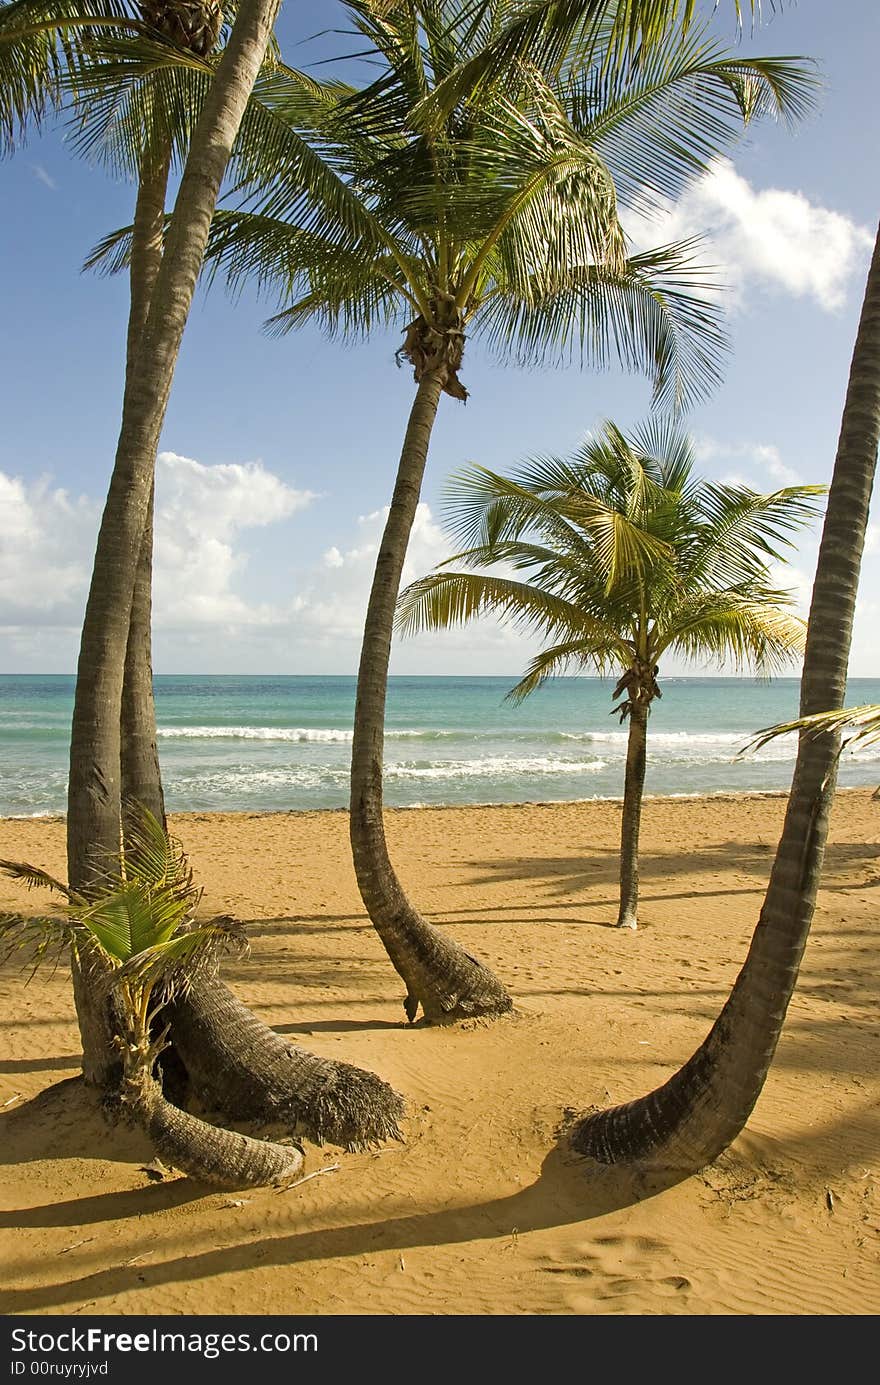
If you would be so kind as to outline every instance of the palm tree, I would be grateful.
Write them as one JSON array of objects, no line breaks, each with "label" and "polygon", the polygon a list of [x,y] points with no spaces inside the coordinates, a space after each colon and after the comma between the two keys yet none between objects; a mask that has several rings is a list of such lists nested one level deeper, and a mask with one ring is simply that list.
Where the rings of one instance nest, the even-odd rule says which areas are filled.
[{"label": "palm tree", "polygon": [[[461,473],[448,488],[448,508],[452,537],[467,546],[436,573],[410,585],[399,598],[398,627],[405,633],[448,627],[491,612],[540,634],[546,644],[508,696],[518,703],[549,678],[570,668],[614,672],[619,678],[612,694],[621,722],[629,720],[622,822],[618,926],[635,929],[638,921],[638,847],[650,707],[661,694],[657,679],[662,658],[672,655],[754,667],[765,674],[803,650],[803,623],[783,610],[791,598],[771,585],[768,561],[778,558],[789,533],[812,514],[819,487],[790,487],[765,496],[743,487],[712,484],[694,477],[692,441],[673,425],[654,423],[628,439],[610,422],[599,435],[589,437],[570,461],[547,457],[531,460],[509,477],[476,466]],[[491,569],[501,564],[526,577],[445,570],[462,561],[470,568]]]},{"label": "palm tree", "polygon": [[338,187],[320,206],[282,173],[268,190],[253,189],[248,210],[218,216],[209,252],[235,283],[248,276],[280,291],[284,309],[271,321],[280,333],[315,319],[330,332],[356,336],[390,324],[404,325],[398,359],[412,365],[416,387],[369,599],[359,667],[351,767],[350,831],[356,875],[365,906],[407,990],[404,1010],[412,1021],[420,1004],[428,1020],[503,1012],[511,1005],[507,992],[492,974],[424,920],[407,897],[389,859],[381,809],[384,714],[395,604],[440,398],[467,399],[460,375],[466,338],[477,335],[504,357],[526,362],[568,359],[601,367],[616,361],[652,377],[658,402],[681,407],[715,382],[724,345],[715,307],[700,297],[701,279],[689,244],[629,256],[618,218],[615,182],[644,195],[679,189],[755,115],[769,110],[796,115],[808,100],[810,80],[795,62],[733,59],[697,38],[659,48],[651,62],[625,80],[600,60],[587,72],[544,73],[534,62],[476,101],[455,106],[437,129],[422,135],[409,129],[410,112],[470,53],[477,53],[510,12],[506,3],[486,7],[485,23],[471,25],[472,5],[405,3],[381,6],[353,0],[348,7],[380,73],[368,87],[337,102],[314,139],[326,170],[322,188]]},{"label": "palm tree", "polygon": [[[665,1084],[638,1100],[586,1116],[573,1127],[572,1140],[577,1151],[605,1164],[630,1163],[688,1175],[715,1159],[742,1130],[763,1087],[796,982],[815,907],[834,792],[840,733],[830,728],[819,734],[801,733],[790,796],[766,895],[747,957],[724,1008],[701,1046]],[[878,230],[855,343],[813,589],[801,685],[800,714],[807,718],[843,704],[859,574],[880,439],[880,234]]]},{"label": "palm tree", "polygon": [[[75,144],[87,153],[101,152],[118,171],[136,174],[139,186],[130,253],[130,310],[126,365],[126,410],[139,362],[139,353],[165,248],[165,198],[170,162],[183,163],[219,59],[205,54],[216,36],[216,5],[207,0],[204,15],[185,0],[176,20],[165,5],[144,12],[154,29],[109,3],[103,19],[90,27],[87,49],[73,44],[80,16],[67,0],[19,0],[0,17],[0,73],[27,72],[32,80],[29,101],[20,96],[16,109],[38,118],[40,89],[46,105],[76,99]],[[214,975],[204,973],[169,1007],[175,1051],[201,1100],[235,1118],[274,1120],[349,1148],[363,1148],[398,1135],[403,1098],[377,1076],[349,1064],[324,1060],[286,1042],[248,1011]],[[157,753],[150,659],[150,615],[152,475],[127,629],[121,707],[104,698],[94,710],[94,726],[106,758],[94,761],[94,780],[110,794],[86,794],[85,813],[72,801],[73,834],[88,852],[85,861],[71,859],[71,874],[90,871],[89,855],[108,852],[131,805],[147,806],[159,821],[165,816]],[[239,176],[247,176],[255,163],[285,161],[289,169],[307,151],[275,117],[264,99],[276,72],[282,70],[307,104],[319,88],[308,79],[275,61],[263,68],[245,112],[233,158]],[[121,1016],[102,984],[94,989],[73,960],[85,1077],[104,1089],[112,1089],[120,1073],[115,1041]],[[24,10],[38,20],[36,49],[32,34],[20,39]],[[187,38],[187,51],[173,46],[166,34]],[[102,820],[87,812],[96,800],[106,808]],[[118,32],[136,31],[137,43],[122,43]],[[125,611],[120,609],[118,635],[125,626]]]},{"label": "palm tree", "polygon": [[304,1162],[298,1146],[282,1146],[213,1126],[168,1103],[155,1070],[168,1041],[168,1027],[156,1034],[156,1024],[175,995],[185,995],[201,972],[213,972],[223,951],[246,951],[243,934],[230,918],[220,918],[196,925],[194,915],[202,894],[195,886],[181,846],[146,809],[131,819],[116,861],[105,866],[99,888],[87,898],[30,864],[0,860],[0,869],[13,878],[60,893],[66,901],[62,918],[26,918],[15,915],[0,915],[0,942],[7,953],[26,947],[36,965],[57,948],[67,949],[100,971],[115,998],[121,1021],[117,1041],[124,1074],[118,1098],[125,1113],[143,1127],[164,1162],[205,1182],[228,1188],[261,1185],[294,1175]]},{"label": "palm tree", "polygon": [[[0,127],[10,150],[26,121],[75,99],[74,142],[83,152],[102,155],[114,170],[138,177],[138,196],[128,262],[131,296],[126,367],[126,394],[138,377],[138,355],[164,250],[166,190],[171,161],[182,166],[219,59],[207,55],[216,38],[219,12],[213,0],[200,7],[182,0],[176,18],[168,4],[143,7],[143,21],[132,18],[132,8],[111,1],[86,25],[91,6],[64,0],[17,0],[0,11],[0,89],[7,103],[0,106]],[[398,1135],[403,1098],[374,1074],[297,1049],[260,1021],[214,976],[203,972],[169,1008],[175,1053],[203,1102],[232,1117],[279,1122],[352,1149],[366,1147]],[[120,709],[102,701],[95,718],[108,757],[94,766],[96,782],[112,790],[102,823],[85,822],[77,839],[102,853],[112,848],[125,805],[140,804],[164,822],[164,804],[156,745],[150,651],[152,475],[149,502],[131,604]],[[234,152],[236,175],[246,178],[256,164],[294,166],[311,152],[276,118],[265,96],[280,71],[304,108],[323,99],[320,86],[274,59],[262,68],[246,108]],[[85,1078],[108,1090],[119,1080],[119,1062],[115,1039],[122,1016],[100,985],[94,995],[74,960],[74,986],[83,1041]],[[119,723],[118,760],[114,758],[113,718]],[[119,34],[134,32],[138,42],[122,43]]]}]

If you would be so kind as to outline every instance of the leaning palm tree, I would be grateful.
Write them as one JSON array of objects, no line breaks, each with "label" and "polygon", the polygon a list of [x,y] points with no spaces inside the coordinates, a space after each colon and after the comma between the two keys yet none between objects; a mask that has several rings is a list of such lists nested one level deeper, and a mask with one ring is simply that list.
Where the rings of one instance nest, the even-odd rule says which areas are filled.
[{"label": "leaning palm tree", "polygon": [[[212,53],[221,14],[214,1],[130,4],[123,0],[79,4],[79,0],[15,0],[0,9],[0,132],[8,151],[47,110],[73,106],[72,141],[77,149],[138,180],[138,195],[128,263],[131,301],[126,357],[126,393],[138,378],[138,356],[165,247],[165,201],[170,167],[183,165],[220,58]],[[202,1103],[229,1116],[278,1123],[351,1148],[367,1147],[398,1134],[403,1098],[373,1073],[313,1055],[289,1043],[256,1018],[217,978],[203,971],[168,1008],[174,1052]],[[71,850],[70,875],[88,875],[90,851],[111,849],[125,804],[142,803],[164,822],[164,804],[156,745],[150,653],[150,593],[152,557],[152,483],[128,622],[121,706],[101,699],[85,729],[92,734],[89,756],[94,791],[70,805],[78,854]],[[311,152],[274,114],[266,98],[278,73],[285,73],[288,96],[306,110],[323,99],[321,86],[272,57],[259,72],[232,151],[236,176],[246,176],[255,165],[297,167]],[[121,1018],[104,986],[94,996],[74,957],[74,987],[83,1042],[83,1071],[88,1081],[111,1090],[121,1075],[116,1036]]]},{"label": "leaning palm tree", "polygon": [[185,995],[202,972],[213,973],[223,952],[247,950],[242,929],[227,917],[196,923],[195,912],[201,898],[180,845],[146,809],[132,815],[117,857],[103,869],[100,885],[85,897],[31,864],[0,860],[0,869],[12,878],[62,894],[65,904],[61,917],[0,916],[0,941],[6,953],[25,948],[36,965],[58,949],[69,949],[85,967],[99,971],[121,1019],[116,1040],[124,1073],[117,1097],[121,1112],[141,1126],[166,1164],[208,1183],[227,1188],[261,1185],[294,1175],[304,1162],[301,1149],[252,1138],[208,1123],[167,1102],[156,1070],[168,1043],[168,1027],[159,1027],[173,997]]},{"label": "leaning palm tree", "polygon": [[[412,584],[401,594],[397,623],[405,634],[451,626],[492,613],[540,635],[546,643],[508,696],[518,703],[549,678],[571,668],[613,672],[619,677],[612,696],[621,721],[629,721],[622,820],[618,927],[638,927],[638,847],[650,707],[661,694],[658,679],[661,661],[668,656],[748,666],[765,675],[803,651],[803,622],[785,610],[792,599],[772,585],[768,563],[779,558],[791,532],[813,514],[820,487],[789,487],[765,496],[740,486],[714,484],[695,477],[692,441],[673,424],[654,423],[627,438],[610,422],[600,433],[587,439],[570,461],[538,457],[506,477],[476,466],[451,481],[446,497],[450,533],[466,547],[435,573]],[[491,572],[446,570],[457,563]],[[499,565],[525,576],[518,578],[497,571]]]},{"label": "leaning palm tree", "polygon": [[[572,1137],[576,1150],[602,1163],[655,1167],[681,1176],[694,1172],[717,1157],[742,1130],[763,1088],[798,975],[813,916],[822,867],[840,748],[839,731],[831,727],[818,734],[801,730],[792,785],[782,831],[762,909],[745,962],[722,1011],[703,1043],[681,1068],[661,1086],[640,1099],[586,1116],[574,1125]],[[878,230],[856,338],[812,594],[801,686],[800,713],[806,719],[843,704],[860,568],[880,440],[880,234]]]},{"label": "leaning palm tree", "polygon": [[384,832],[382,789],[384,711],[395,604],[440,398],[467,399],[460,373],[467,338],[480,338],[502,357],[528,363],[575,358],[597,368],[617,362],[652,378],[657,402],[681,408],[716,381],[724,345],[716,305],[701,295],[704,284],[689,244],[630,255],[618,218],[616,180],[633,199],[682,188],[754,116],[766,112],[796,114],[808,103],[811,80],[796,62],[732,59],[698,37],[660,47],[650,61],[624,78],[606,61],[608,43],[587,72],[523,63],[505,84],[457,106],[427,135],[412,131],[409,113],[470,53],[476,53],[511,11],[504,2],[486,7],[486,22],[474,26],[469,3],[401,3],[380,6],[354,0],[347,6],[380,74],[369,86],[329,109],[314,144],[338,190],[319,207],[282,171],[269,189],[252,188],[248,210],[224,213],[215,222],[209,254],[236,284],[248,276],[281,293],[283,309],[272,321],[279,333],[316,320],[330,332],[356,337],[393,324],[404,329],[398,359],[412,365],[416,387],[368,603],[358,675],[351,771],[350,828],[355,870],[364,903],[406,988],[405,1011],[414,1020],[420,1004],[427,1019],[503,1012],[511,1006],[507,991],[490,972],[423,919],[407,897],[390,861]]}]

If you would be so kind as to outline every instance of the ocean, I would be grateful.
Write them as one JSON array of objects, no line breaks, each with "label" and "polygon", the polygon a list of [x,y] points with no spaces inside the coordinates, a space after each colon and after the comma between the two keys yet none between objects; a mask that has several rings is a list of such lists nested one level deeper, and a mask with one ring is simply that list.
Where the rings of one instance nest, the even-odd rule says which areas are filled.
[{"label": "ocean", "polygon": [[[392,677],[387,706],[385,802],[390,806],[565,801],[622,796],[626,731],[612,711],[613,680],[577,676],[552,680],[517,708],[504,699],[516,678]],[[174,675],[155,679],[159,750],[170,811],[282,811],[346,807],[355,677]],[[736,757],[754,731],[797,715],[798,679],[668,677],[661,682],[663,698],[654,704],[649,725],[646,794],[693,795],[788,789],[793,764],[794,738],[783,739],[744,759]],[[64,813],[73,676],[0,675],[0,816],[37,816]],[[880,785],[880,744],[843,753],[839,781],[842,786]],[[847,705],[880,702],[880,679],[852,679],[848,690]]]}]

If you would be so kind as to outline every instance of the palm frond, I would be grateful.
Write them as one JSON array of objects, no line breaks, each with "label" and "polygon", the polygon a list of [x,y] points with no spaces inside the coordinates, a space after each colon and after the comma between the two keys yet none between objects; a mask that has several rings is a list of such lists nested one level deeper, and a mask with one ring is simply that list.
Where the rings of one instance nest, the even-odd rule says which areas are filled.
[{"label": "palm frond", "polygon": [[588,638],[565,641],[542,650],[532,658],[524,675],[506,695],[506,699],[516,704],[520,703],[551,677],[563,675],[574,665],[581,668],[588,667],[603,675],[615,668],[626,667],[631,659],[634,650],[624,646],[619,652],[610,647],[598,646]]},{"label": "palm frond", "polygon": [[[693,16],[694,0],[535,0],[509,9],[500,31],[473,52],[465,52],[463,61],[413,110],[411,118],[418,128],[437,128],[460,103],[473,102],[485,89],[508,82],[521,64],[530,61],[545,70],[558,70],[567,59],[587,66],[600,50],[605,64],[613,70],[628,70],[637,56],[660,42],[674,25],[686,30]],[[478,0],[470,9],[473,33],[492,7],[491,0]],[[733,0],[739,14],[739,0]]]},{"label": "palm frond", "polygon": [[812,112],[820,85],[811,61],[800,58],[740,58],[707,40],[704,27],[683,36],[673,32],[655,49],[642,53],[635,70],[596,66],[578,75],[563,88],[563,99],[573,127],[598,150],[611,170],[621,203],[648,211],[660,200],[674,199],[735,144],[752,121],[769,116],[792,124]]},{"label": "palm frond", "polygon": [[17,144],[25,138],[29,127],[38,129],[45,117],[61,110],[72,80],[89,62],[91,45],[102,32],[143,30],[134,5],[121,0],[14,0],[10,3],[0,3],[0,155],[13,152]]},{"label": "palm frond", "polygon": [[132,954],[108,979],[114,987],[133,983],[146,994],[160,988],[164,999],[177,998],[185,994],[201,976],[213,973],[220,957],[226,952],[242,956],[248,952],[248,944],[240,924],[228,918],[221,918],[156,942]]},{"label": "palm frond", "polygon": [[41,965],[53,955],[57,963],[66,948],[73,944],[76,931],[75,925],[63,917],[28,917],[17,914],[0,913],[0,965],[4,965],[16,954],[24,956],[25,966],[30,968],[29,981]]},{"label": "palm frond", "polygon": [[653,380],[655,404],[678,412],[710,393],[720,379],[722,364],[729,350],[717,296],[718,288],[695,258],[699,240],[691,239],[631,257],[620,272],[590,265],[573,267],[564,286],[547,288],[536,279],[527,298],[497,293],[488,298],[478,321],[492,350],[498,357],[525,365],[567,364],[573,360],[601,371],[617,363],[625,370],[648,375]]},{"label": "palm frond", "polygon": [[69,887],[45,871],[28,863],[5,860],[0,860],[0,871],[13,879],[23,882],[29,889],[38,888],[43,888],[62,894],[67,900],[76,900],[80,898],[70,891]]},{"label": "palm frond", "polygon": [[410,636],[426,630],[455,627],[475,618],[492,613],[523,629],[590,642],[596,651],[612,657],[629,651],[617,630],[571,602],[541,587],[496,576],[459,572],[441,572],[418,580],[404,589],[399,598],[395,628],[404,635]]},{"label": "palm frond", "polygon": [[843,708],[813,714],[761,729],[738,753],[744,755],[755,751],[777,737],[797,732],[812,736],[827,734],[836,735],[851,731],[844,741],[844,745],[862,742],[867,744],[880,741],[880,704],[865,704],[851,708]]},{"label": "palm frond", "polygon": [[807,623],[791,612],[792,599],[789,593],[766,588],[754,588],[746,591],[708,592],[693,595],[659,617],[655,634],[657,656],[670,649],[690,660],[710,660],[721,667],[729,663],[738,671],[751,667],[764,676],[780,671],[803,654]]}]

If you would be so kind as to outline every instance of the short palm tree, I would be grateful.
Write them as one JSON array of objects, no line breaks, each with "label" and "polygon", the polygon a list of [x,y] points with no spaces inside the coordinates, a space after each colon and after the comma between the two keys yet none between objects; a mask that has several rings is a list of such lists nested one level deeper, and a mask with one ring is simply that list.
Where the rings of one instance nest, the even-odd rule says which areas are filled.
[{"label": "short palm tree", "polygon": [[405,1013],[414,1019],[420,1004],[428,1019],[505,1011],[510,997],[492,974],[424,920],[407,897],[387,855],[382,806],[384,713],[395,604],[441,395],[467,399],[460,373],[467,338],[480,338],[503,357],[525,363],[576,358],[595,368],[617,362],[652,378],[658,402],[681,408],[716,382],[724,345],[714,301],[700,295],[704,285],[688,243],[631,256],[618,219],[617,183],[631,200],[678,190],[731,142],[746,121],[763,112],[797,114],[809,100],[811,80],[797,62],[733,58],[698,37],[659,46],[649,61],[623,75],[609,62],[610,31],[586,71],[565,63],[521,63],[505,83],[453,108],[425,135],[412,130],[410,114],[468,55],[477,54],[510,15],[509,4],[401,3],[381,6],[354,0],[347,7],[379,73],[367,88],[339,99],[312,137],[325,171],[306,188],[281,169],[267,190],[253,185],[248,210],[224,213],[215,220],[209,253],[236,283],[248,277],[280,294],[283,307],[272,323],[280,333],[316,320],[330,332],[356,337],[393,324],[404,331],[398,358],[412,365],[416,387],[368,603],[358,675],[351,772],[350,831],[356,873],[364,903],[406,988]]},{"label": "short palm tree", "polygon": [[61,894],[66,901],[62,918],[0,917],[0,939],[8,951],[27,946],[38,962],[56,947],[67,948],[82,962],[97,963],[119,1023],[116,1039],[124,1075],[118,1095],[124,1110],[143,1127],[164,1162],[200,1179],[224,1187],[258,1185],[294,1174],[303,1162],[299,1147],[268,1143],[210,1125],[166,1101],[155,1069],[168,1041],[168,1026],[160,1027],[170,1001],[187,993],[201,973],[213,974],[221,953],[247,950],[243,934],[230,918],[195,924],[195,910],[201,898],[180,845],[146,809],[131,819],[117,858],[105,868],[100,884],[87,898],[27,863],[0,861],[0,868],[11,877]]},{"label": "short palm tree", "polygon": [[[509,695],[519,702],[549,677],[572,668],[616,673],[619,679],[613,693],[621,721],[629,720],[622,825],[618,927],[638,927],[638,839],[646,765],[647,725],[662,659],[670,655],[749,666],[764,674],[803,651],[803,622],[788,612],[790,596],[772,586],[768,563],[779,558],[790,533],[813,514],[820,487],[790,487],[768,495],[695,477],[692,441],[672,424],[653,423],[628,439],[610,422],[599,435],[589,437],[570,461],[538,457],[506,477],[476,466],[463,472],[449,485],[447,510],[453,539],[466,545],[442,570],[410,585],[401,595],[397,622],[404,633],[448,627],[491,612],[541,634],[546,643]],[[478,569],[506,568],[526,577],[444,570],[457,562]]]}]

